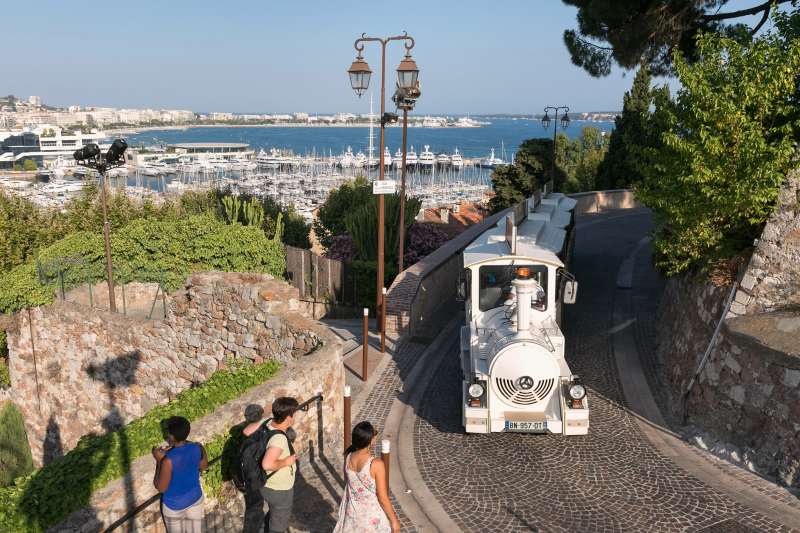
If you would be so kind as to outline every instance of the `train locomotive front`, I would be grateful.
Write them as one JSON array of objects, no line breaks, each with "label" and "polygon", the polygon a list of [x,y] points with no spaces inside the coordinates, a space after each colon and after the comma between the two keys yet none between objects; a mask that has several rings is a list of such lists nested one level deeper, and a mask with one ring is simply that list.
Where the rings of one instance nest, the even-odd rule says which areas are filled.
[{"label": "train locomotive front", "polygon": [[[568,435],[588,434],[589,408],[585,387],[571,371],[564,356],[565,341],[560,325],[562,304],[574,302],[578,284],[565,268],[562,257],[568,258],[571,245],[572,213],[574,201],[560,195],[552,195],[552,200],[536,204],[531,199],[531,215],[511,227],[513,219],[489,229],[464,251],[465,268],[460,291],[464,299],[467,323],[461,330],[461,343],[463,424],[466,431],[476,433],[507,432],[549,433]],[[548,216],[537,216],[543,211]]]}]

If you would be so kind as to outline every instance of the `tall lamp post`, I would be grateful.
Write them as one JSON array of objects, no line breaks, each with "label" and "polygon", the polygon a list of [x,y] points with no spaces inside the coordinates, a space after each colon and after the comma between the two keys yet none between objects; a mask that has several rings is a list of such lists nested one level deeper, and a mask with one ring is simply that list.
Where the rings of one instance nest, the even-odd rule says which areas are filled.
[{"label": "tall lamp post", "polygon": [[542,120],[542,124],[545,129],[547,129],[551,121],[547,111],[554,110],[555,116],[553,121],[554,125],[553,146],[551,169],[551,179],[555,180],[556,141],[559,121],[558,120],[559,111],[563,109],[564,113],[561,119],[561,125],[562,129],[566,129],[569,125],[570,119],[568,115],[569,107],[565,106],[547,106],[544,108],[545,114]]},{"label": "tall lamp post", "polygon": [[[383,38],[369,37],[364,34],[354,42],[354,47],[358,55],[348,71],[352,88],[359,97],[368,89],[372,72],[362,55],[366,42],[376,42],[381,44],[381,81],[380,110],[381,116],[379,150],[380,157],[379,168],[379,180],[384,180],[385,168],[384,152],[385,148],[385,124],[397,121],[397,115],[385,112],[385,81],[386,45],[392,41],[403,41],[406,51],[406,56],[397,69],[397,83],[400,88],[409,89],[416,87],[418,70],[410,54],[415,42],[413,38],[404,33],[403,35]],[[384,247],[385,205],[383,195],[378,196],[378,256],[376,298],[378,312],[383,304],[382,291],[384,284]]]},{"label": "tall lamp post", "polygon": [[107,282],[109,294],[109,308],[110,312],[116,312],[113,272],[110,244],[110,227],[107,212],[107,183],[106,173],[108,169],[125,165],[124,154],[128,144],[122,139],[116,139],[105,154],[101,154],[99,146],[95,144],[89,144],[74,152],[74,157],[78,164],[98,171],[101,178],[101,205],[103,220],[103,229],[107,276]]},{"label": "tall lamp post", "polygon": [[407,136],[408,112],[413,108],[417,100],[421,95],[418,80],[415,89],[402,89],[399,85],[393,97],[393,100],[398,108],[403,110],[402,156],[401,167],[400,206],[400,218],[398,254],[398,273],[404,271],[404,255],[405,221],[406,180]]}]

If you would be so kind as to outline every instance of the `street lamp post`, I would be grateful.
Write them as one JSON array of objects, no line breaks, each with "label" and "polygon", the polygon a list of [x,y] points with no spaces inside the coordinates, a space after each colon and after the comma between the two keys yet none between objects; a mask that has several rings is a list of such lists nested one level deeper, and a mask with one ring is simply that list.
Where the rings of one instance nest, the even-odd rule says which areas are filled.
[{"label": "street lamp post", "polygon": [[[381,116],[379,150],[380,157],[379,168],[379,180],[383,180],[385,172],[385,161],[384,157],[385,143],[385,125],[390,122],[396,120],[396,115],[385,113],[385,79],[386,47],[390,41],[403,41],[406,51],[406,56],[397,70],[398,85],[402,88],[412,88],[416,86],[418,71],[410,54],[411,50],[414,46],[414,39],[405,33],[402,35],[383,38],[369,37],[364,34],[354,42],[354,46],[358,55],[348,71],[352,88],[359,97],[368,89],[370,78],[372,73],[362,55],[366,42],[378,42],[381,46],[381,87],[380,102]],[[378,247],[376,301],[376,309],[379,313],[383,302],[382,291],[384,284],[384,270],[385,204],[383,195],[378,196]]]},{"label": "street lamp post", "polygon": [[116,139],[105,154],[101,154],[99,146],[95,144],[89,144],[74,152],[74,157],[78,164],[98,171],[101,179],[101,205],[103,220],[104,249],[106,261],[107,281],[109,296],[109,308],[110,312],[116,312],[113,271],[110,243],[110,227],[107,212],[107,179],[106,174],[109,169],[124,165],[124,153],[127,148],[127,143],[122,139]]},{"label": "street lamp post", "polygon": [[402,156],[401,167],[400,206],[400,218],[398,256],[398,273],[404,271],[404,255],[405,221],[406,181],[407,136],[408,114],[409,110],[413,109],[416,101],[420,96],[419,84],[418,81],[414,89],[409,90],[398,87],[393,97],[393,100],[398,108],[403,110]]},{"label": "street lamp post", "polygon": [[563,110],[564,114],[561,120],[561,125],[562,129],[566,129],[569,125],[570,119],[568,115],[569,107],[567,106],[546,106],[544,109],[545,115],[542,119],[542,124],[545,129],[549,128],[550,120],[548,113],[549,110],[553,110],[555,114],[554,121],[553,119],[554,126],[553,147],[551,167],[551,180],[555,181],[555,171],[556,149],[556,139],[558,127],[558,116],[559,110]]}]

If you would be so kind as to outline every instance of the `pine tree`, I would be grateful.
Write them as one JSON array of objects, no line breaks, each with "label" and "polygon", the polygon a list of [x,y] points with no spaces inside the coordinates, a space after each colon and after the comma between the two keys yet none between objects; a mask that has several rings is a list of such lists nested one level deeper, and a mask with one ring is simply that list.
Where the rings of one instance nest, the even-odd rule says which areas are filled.
[{"label": "pine tree", "polygon": [[631,90],[624,95],[622,112],[615,120],[615,128],[611,134],[609,149],[598,170],[597,185],[598,189],[611,189],[628,187],[642,180],[640,153],[649,136],[648,125],[652,100],[652,94],[650,86],[651,77],[647,67],[641,67],[635,76]]}]

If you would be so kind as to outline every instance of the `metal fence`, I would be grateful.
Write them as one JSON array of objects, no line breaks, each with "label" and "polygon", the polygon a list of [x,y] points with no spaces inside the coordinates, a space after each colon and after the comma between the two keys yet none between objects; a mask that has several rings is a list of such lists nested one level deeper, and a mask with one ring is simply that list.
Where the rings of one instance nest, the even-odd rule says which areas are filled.
[{"label": "metal fence", "polygon": [[286,246],[286,266],[289,282],[299,290],[301,300],[328,303],[335,306],[356,307],[358,299],[357,289],[352,269],[348,263],[324,257],[305,249]]},{"label": "metal fence", "polygon": [[[88,261],[79,256],[67,256],[44,261],[36,261],[36,271],[39,284],[54,291],[56,299],[94,308],[109,310],[109,294],[105,270],[102,265]],[[167,314],[166,292],[164,288],[164,272],[160,273],[156,282],[142,283],[134,270],[122,263],[115,263],[113,268],[116,311],[121,314],[146,318],[164,318]]]}]

